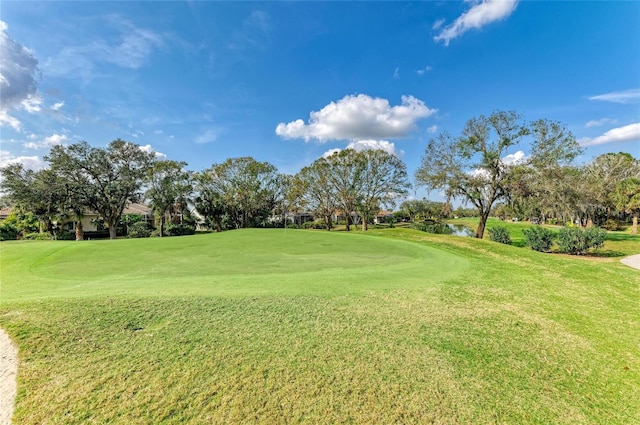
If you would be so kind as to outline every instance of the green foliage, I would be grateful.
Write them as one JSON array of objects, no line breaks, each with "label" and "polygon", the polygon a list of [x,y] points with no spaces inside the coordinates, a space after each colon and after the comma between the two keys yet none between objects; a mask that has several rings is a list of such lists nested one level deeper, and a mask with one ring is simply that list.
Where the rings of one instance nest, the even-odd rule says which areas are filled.
[{"label": "green foliage", "polygon": [[565,227],[561,228],[558,234],[558,244],[560,252],[576,255],[580,255],[585,253],[590,249],[596,249],[602,246],[606,237],[606,230],[594,226],[584,229],[577,227]]},{"label": "green foliage", "polygon": [[52,240],[52,235],[48,233],[36,232],[31,232],[33,233],[29,233],[23,234],[22,238],[25,240],[41,240],[39,241],[46,240]]},{"label": "green foliage", "polygon": [[523,229],[522,231],[524,235],[525,245],[536,251],[543,252],[548,252],[553,244],[554,238],[554,233],[550,230],[541,226],[537,225],[527,229]]},{"label": "green foliage", "polygon": [[20,232],[20,231],[16,225],[3,221],[0,225],[0,241],[11,240],[16,240]]},{"label": "green foliage", "polygon": [[625,226],[619,221],[615,219],[608,219],[601,227],[609,231],[618,231],[623,230]]},{"label": "green foliage", "polygon": [[68,182],[67,188],[75,198],[86,208],[94,211],[104,218],[109,230],[109,234],[112,239],[116,237],[116,227],[127,203],[138,198],[148,171],[151,167],[155,157],[153,153],[143,151],[138,145],[118,139],[116,139],[105,148],[92,147],[86,141],[67,146],[57,145],[52,147],[49,155],[44,158],[51,163],[51,169],[55,174]]},{"label": "green foliage", "polygon": [[152,230],[147,222],[141,221],[137,221],[129,226],[128,237],[133,238],[145,238],[151,236]]},{"label": "green foliage", "polygon": [[76,237],[75,233],[67,231],[64,231],[57,234],[56,235],[56,240],[74,240],[77,238]]},{"label": "green foliage", "polygon": [[512,242],[508,229],[504,226],[495,226],[497,227],[489,228],[488,231],[490,236],[490,240],[496,242],[503,243],[511,246]]},{"label": "green foliage", "polygon": [[431,221],[428,222],[416,223],[413,224],[413,228],[417,230],[433,234],[452,234],[454,231],[447,225],[443,223],[439,223]]},{"label": "green foliage", "polygon": [[195,226],[190,225],[185,223],[181,223],[175,224],[171,223],[166,226],[165,231],[166,236],[174,236],[191,235],[195,234]]},{"label": "green foliage", "polygon": [[327,225],[325,221],[323,220],[315,220],[311,221],[308,221],[304,223],[303,222],[302,228],[305,229],[326,229]]}]

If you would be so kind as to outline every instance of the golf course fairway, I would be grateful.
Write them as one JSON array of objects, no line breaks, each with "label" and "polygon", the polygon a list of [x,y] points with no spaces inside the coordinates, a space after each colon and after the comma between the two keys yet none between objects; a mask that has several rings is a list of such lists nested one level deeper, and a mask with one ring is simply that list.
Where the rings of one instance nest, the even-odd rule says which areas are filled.
[{"label": "golf course fairway", "polygon": [[58,241],[19,241],[0,244],[0,324],[19,348],[18,392],[13,420],[17,424],[72,424],[101,423],[143,424],[260,423],[451,423],[640,423],[640,334],[639,305],[640,272],[604,258],[595,260],[540,253],[481,240],[427,234],[403,228],[350,233],[275,229],[252,229],[182,237],[74,242]]}]

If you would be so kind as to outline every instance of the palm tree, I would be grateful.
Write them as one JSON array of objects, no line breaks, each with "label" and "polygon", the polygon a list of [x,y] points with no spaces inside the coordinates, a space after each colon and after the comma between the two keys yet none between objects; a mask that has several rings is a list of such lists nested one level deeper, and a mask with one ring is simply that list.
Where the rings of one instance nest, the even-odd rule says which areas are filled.
[{"label": "palm tree", "polygon": [[633,213],[633,220],[632,235],[638,235],[638,217],[640,210],[640,178],[628,178],[621,181],[617,184],[615,193],[616,207],[628,213]]}]

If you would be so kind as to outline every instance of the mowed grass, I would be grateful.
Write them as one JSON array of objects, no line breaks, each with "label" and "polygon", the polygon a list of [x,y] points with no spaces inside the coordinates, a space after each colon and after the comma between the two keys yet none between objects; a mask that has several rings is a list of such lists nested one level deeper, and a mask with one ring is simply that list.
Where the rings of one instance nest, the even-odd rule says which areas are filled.
[{"label": "mowed grass", "polygon": [[640,423],[640,273],[609,258],[588,259],[536,253],[525,249],[466,238],[428,234],[407,229],[370,230],[368,234],[282,230],[239,231],[179,238],[82,242],[21,242],[0,244],[0,324],[20,347],[19,391],[14,423],[489,423]]}]

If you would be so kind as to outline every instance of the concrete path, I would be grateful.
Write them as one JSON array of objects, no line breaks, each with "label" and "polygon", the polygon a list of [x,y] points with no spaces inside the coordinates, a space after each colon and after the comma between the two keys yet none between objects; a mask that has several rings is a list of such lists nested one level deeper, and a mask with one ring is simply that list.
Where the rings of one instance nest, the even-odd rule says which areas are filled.
[{"label": "concrete path", "polygon": [[16,384],[18,364],[18,350],[9,337],[1,328],[0,331],[0,425],[10,425],[14,407],[14,401],[16,394],[17,386]]},{"label": "concrete path", "polygon": [[622,263],[626,265],[640,270],[640,254],[639,254],[631,256],[627,257],[626,257],[621,260]]}]

